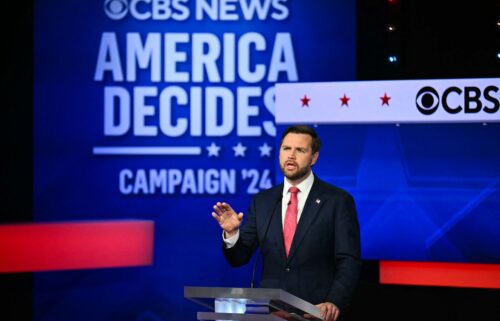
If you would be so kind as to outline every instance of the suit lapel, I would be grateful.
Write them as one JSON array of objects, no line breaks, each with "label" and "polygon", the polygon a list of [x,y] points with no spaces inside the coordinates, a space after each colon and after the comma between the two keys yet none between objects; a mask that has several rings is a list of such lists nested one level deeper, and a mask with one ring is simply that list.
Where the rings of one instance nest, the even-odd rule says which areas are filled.
[{"label": "suit lapel", "polygon": [[[309,227],[314,220],[318,213],[325,200],[320,197],[321,191],[317,177],[316,176],[313,185],[306,201],[300,218],[297,227],[292,243],[289,255],[287,261],[291,260],[300,244],[306,234]],[[281,236],[283,233],[281,231]]]},{"label": "suit lapel", "polygon": [[280,257],[282,261],[286,261],[286,257],[284,244],[283,237],[282,212],[282,206],[278,206],[275,214],[273,217],[273,221],[271,224],[272,233],[273,237],[273,240],[277,246],[277,249],[280,255]]},{"label": "suit lapel", "polygon": [[[273,204],[274,208],[271,208],[267,211],[268,215],[263,226],[264,229],[269,223],[269,230],[265,238],[275,244],[276,244],[278,252],[279,252],[282,260],[285,262],[286,258],[283,240],[282,213],[282,202],[283,184],[281,184],[276,187],[276,191],[277,192],[273,193],[272,200],[268,203]],[[267,221],[271,218],[271,222]],[[262,233],[266,232],[263,229]],[[280,202],[277,205],[276,202]],[[274,211],[274,216],[272,212],[272,211]],[[265,242],[265,240],[260,240],[263,241]]]}]

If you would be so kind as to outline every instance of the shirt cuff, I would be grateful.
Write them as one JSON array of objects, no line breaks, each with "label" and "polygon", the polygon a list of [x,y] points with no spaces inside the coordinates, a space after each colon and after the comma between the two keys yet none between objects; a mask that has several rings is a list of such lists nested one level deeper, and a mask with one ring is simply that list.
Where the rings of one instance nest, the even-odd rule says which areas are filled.
[{"label": "shirt cuff", "polygon": [[226,249],[232,248],[235,245],[239,238],[239,230],[237,230],[236,234],[228,238],[225,238],[224,235],[224,231],[222,232],[222,236]]}]

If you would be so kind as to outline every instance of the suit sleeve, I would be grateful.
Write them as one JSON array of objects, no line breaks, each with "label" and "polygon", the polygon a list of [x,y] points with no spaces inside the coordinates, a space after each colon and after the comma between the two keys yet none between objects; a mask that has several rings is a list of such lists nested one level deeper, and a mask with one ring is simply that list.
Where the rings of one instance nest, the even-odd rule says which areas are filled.
[{"label": "suit sleeve", "polygon": [[248,211],[246,221],[240,229],[240,236],[234,246],[230,248],[226,248],[225,244],[222,245],[225,258],[232,267],[237,267],[248,263],[257,247],[258,243],[256,220],[256,197],[254,197]]},{"label": "suit sleeve", "polygon": [[336,259],[334,280],[329,293],[329,300],[335,304],[342,310],[347,306],[351,299],[361,272],[361,253],[360,232],[359,223],[357,217],[354,200],[348,193],[343,199],[335,214],[335,261]]}]

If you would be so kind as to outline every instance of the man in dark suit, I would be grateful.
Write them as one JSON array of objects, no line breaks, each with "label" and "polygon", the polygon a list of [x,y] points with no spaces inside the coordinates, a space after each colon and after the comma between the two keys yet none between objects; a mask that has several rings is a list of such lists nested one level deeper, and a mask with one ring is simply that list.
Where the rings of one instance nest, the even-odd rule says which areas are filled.
[{"label": "man in dark suit", "polygon": [[212,214],[223,230],[223,252],[228,262],[234,267],[246,264],[251,258],[256,248],[260,246],[263,263],[260,286],[266,288],[280,288],[318,306],[325,321],[334,321],[349,303],[358,279],[361,267],[360,252],[360,232],[353,198],[348,192],[322,181],[312,173],[312,167],[317,161],[321,144],[318,136],[312,127],[305,126],[293,126],[286,129],[281,140],[279,157],[280,167],[285,177],[284,183],[255,195],[249,209],[246,222],[240,230],[244,213],[237,214],[229,204],[218,202],[215,206]]}]

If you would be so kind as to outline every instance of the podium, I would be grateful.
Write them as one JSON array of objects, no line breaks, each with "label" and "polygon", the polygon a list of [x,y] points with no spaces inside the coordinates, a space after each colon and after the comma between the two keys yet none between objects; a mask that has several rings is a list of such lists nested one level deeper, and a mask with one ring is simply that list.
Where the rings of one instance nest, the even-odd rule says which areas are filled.
[{"label": "podium", "polygon": [[257,288],[233,288],[211,287],[184,287],[184,297],[201,305],[212,311],[208,312],[197,312],[197,319],[206,321],[217,320],[265,321],[299,320],[302,321],[321,321],[320,310],[315,306],[310,303],[295,296],[281,289]]}]

